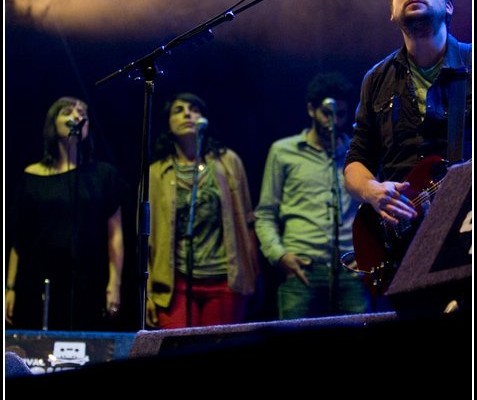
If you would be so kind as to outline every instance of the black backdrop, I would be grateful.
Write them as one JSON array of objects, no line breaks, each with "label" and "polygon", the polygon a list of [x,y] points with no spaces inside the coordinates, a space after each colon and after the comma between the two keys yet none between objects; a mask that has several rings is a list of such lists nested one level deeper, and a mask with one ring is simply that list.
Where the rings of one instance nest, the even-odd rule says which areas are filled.
[{"label": "black backdrop", "polygon": [[[117,328],[123,330],[139,329],[138,278],[135,226],[136,192],[141,157],[140,150],[143,122],[144,84],[123,74],[97,87],[96,82],[222,12],[236,2],[209,0],[200,1],[130,0],[86,0],[74,2],[23,0],[5,2],[5,46],[4,183],[7,224],[4,248],[8,250],[8,202],[17,178],[26,164],[39,160],[42,153],[41,132],[47,108],[59,96],[71,94],[86,100],[90,106],[90,126],[95,138],[98,157],[115,163],[131,187],[129,202],[125,207],[126,259],[123,283],[124,292],[122,321]],[[357,98],[361,78],[368,68],[392,50],[401,45],[401,36],[395,25],[390,22],[388,0],[264,0],[213,29],[214,38],[202,44],[185,44],[173,49],[171,54],[158,57],[155,65],[165,73],[155,79],[152,122],[153,132],[159,104],[169,93],[178,90],[191,90],[205,99],[211,111],[210,123],[214,125],[216,137],[240,154],[247,169],[254,205],[258,200],[263,167],[268,148],[273,140],[300,131],[307,123],[304,96],[307,82],[319,71],[341,70],[355,85]],[[462,41],[472,41],[472,0],[457,0],[451,32]],[[261,306],[252,318],[267,319],[274,317],[273,294],[268,292],[269,285],[265,281]]]}]

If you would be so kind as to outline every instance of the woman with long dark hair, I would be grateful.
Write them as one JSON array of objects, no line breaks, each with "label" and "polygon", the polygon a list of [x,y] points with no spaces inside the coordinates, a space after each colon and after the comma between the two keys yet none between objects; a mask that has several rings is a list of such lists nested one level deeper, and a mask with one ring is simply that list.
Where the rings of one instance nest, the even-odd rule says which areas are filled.
[{"label": "woman with long dark hair", "polygon": [[211,137],[207,117],[207,108],[203,100],[191,93],[178,93],[165,103],[160,121],[161,126],[156,148],[155,159],[150,168],[150,198],[151,224],[148,290],[146,323],[151,327],[175,328],[235,323],[243,322],[246,314],[248,296],[254,293],[258,271],[257,247],[253,228],[254,218],[246,173],[241,160],[235,152],[220,144]]}]

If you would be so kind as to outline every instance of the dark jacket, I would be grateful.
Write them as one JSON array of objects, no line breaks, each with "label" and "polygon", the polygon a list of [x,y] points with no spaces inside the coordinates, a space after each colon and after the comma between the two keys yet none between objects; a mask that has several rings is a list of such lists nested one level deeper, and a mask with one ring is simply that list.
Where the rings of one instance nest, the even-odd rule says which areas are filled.
[{"label": "dark jacket", "polygon": [[361,89],[360,102],[357,109],[353,138],[347,156],[345,165],[358,160],[381,180],[403,181],[422,155],[437,155],[447,159],[447,134],[449,99],[449,85],[455,78],[464,76],[467,81],[464,144],[464,160],[471,156],[472,76],[471,45],[458,42],[453,36],[448,35],[447,48],[440,73],[428,90],[426,117],[422,120],[419,112],[417,98],[414,92],[409,64],[404,47],[392,53],[369,70],[364,77]]}]

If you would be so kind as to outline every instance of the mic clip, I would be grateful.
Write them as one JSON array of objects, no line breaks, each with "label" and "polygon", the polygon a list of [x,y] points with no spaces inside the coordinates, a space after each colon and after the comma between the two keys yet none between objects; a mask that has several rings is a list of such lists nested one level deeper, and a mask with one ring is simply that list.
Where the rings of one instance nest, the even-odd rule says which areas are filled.
[{"label": "mic clip", "polygon": [[81,136],[81,131],[83,127],[87,120],[86,118],[83,118],[81,121],[76,124],[72,121],[71,120],[66,122],[66,127],[67,125],[70,129],[69,136]]},{"label": "mic clip", "polygon": [[72,137],[76,136],[80,136],[80,131],[75,127],[74,127],[70,129],[69,136]]}]

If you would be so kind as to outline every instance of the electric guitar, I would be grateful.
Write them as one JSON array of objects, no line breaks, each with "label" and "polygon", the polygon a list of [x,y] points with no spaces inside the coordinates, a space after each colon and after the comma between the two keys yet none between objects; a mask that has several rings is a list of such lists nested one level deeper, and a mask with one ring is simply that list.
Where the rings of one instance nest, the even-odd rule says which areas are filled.
[{"label": "electric guitar", "polygon": [[392,280],[418,228],[428,211],[430,204],[442,182],[448,167],[448,162],[439,156],[432,155],[421,159],[411,171],[405,180],[410,183],[410,187],[403,193],[407,198],[411,200],[418,214],[416,218],[409,220],[400,220],[398,224],[394,225],[381,218],[370,204],[364,203],[359,207],[352,226],[353,236],[354,258],[351,269],[361,274],[366,284],[374,295],[380,295],[384,294]]}]

